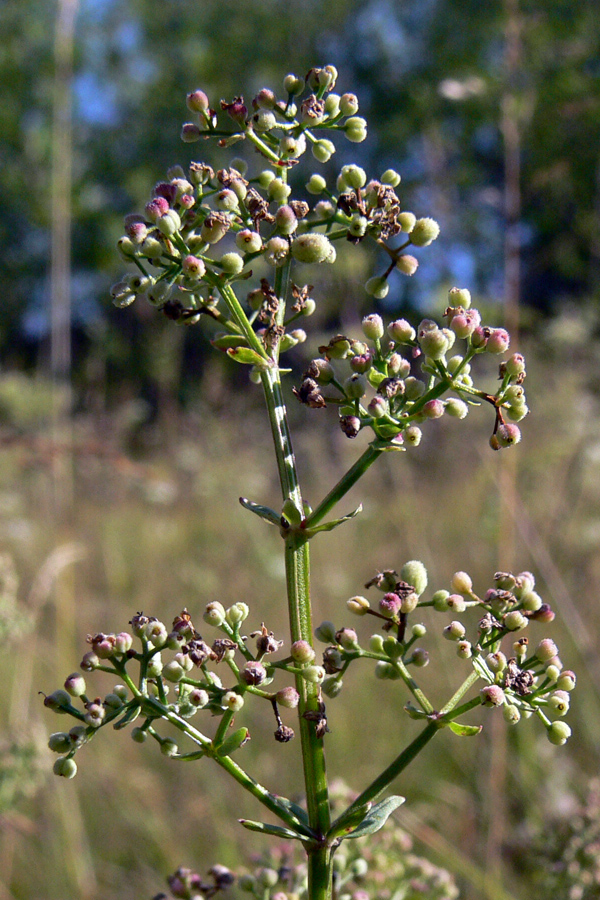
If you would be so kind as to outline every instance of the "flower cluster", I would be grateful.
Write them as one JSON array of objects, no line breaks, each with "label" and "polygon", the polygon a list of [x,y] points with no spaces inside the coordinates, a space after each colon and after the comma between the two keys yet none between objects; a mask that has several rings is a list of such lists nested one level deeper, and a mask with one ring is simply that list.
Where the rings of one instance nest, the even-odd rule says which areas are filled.
[{"label": "flower cluster", "polygon": [[[243,140],[250,143],[269,166],[252,176],[243,159],[234,159],[229,167],[217,170],[203,162],[192,162],[186,172],[179,165],[169,169],[166,180],[157,183],[143,213],[125,217],[125,232],[117,244],[122,257],[137,268],[112,287],[113,304],[126,308],[140,295],[177,323],[196,324],[204,312],[223,327],[214,344],[242,363],[264,365],[264,354],[288,349],[304,339],[304,331],[288,326],[314,311],[315,303],[296,288],[296,303],[287,318],[279,314],[281,300],[268,277],[262,277],[261,286],[248,292],[242,306],[231,292],[231,285],[251,277],[253,268],[260,263],[267,274],[290,264],[334,263],[336,256],[335,243],[341,240],[355,245],[368,238],[391,257],[386,272],[367,281],[366,292],[381,299],[389,291],[388,277],[394,269],[411,276],[419,265],[416,258],[403,252],[408,246],[425,247],[437,237],[440,228],[433,219],[402,210],[396,189],[400,182],[399,174],[390,169],[373,179],[358,165],[342,165],[331,187],[320,173],[311,173],[299,198],[294,199],[287,175],[310,146],[315,162],[327,163],[336,150],[332,138],[338,133],[355,142],[366,138],[366,121],[355,115],[359,103],[354,95],[333,92],[337,75],[333,66],[310,70],[306,80],[289,75],[284,80],[285,99],[278,99],[270,89],[261,89],[247,109],[241,97],[220,105],[226,120],[223,128],[203,91],[189,93],[187,103],[198,121],[182,126],[184,141],[215,137],[223,147]],[[318,130],[326,130],[328,138],[317,137]]]},{"label": "flower cluster", "polygon": [[[534,714],[541,720],[551,743],[561,745],[570,737],[571,729],[562,719],[569,711],[570,695],[576,684],[575,673],[563,668],[556,645],[550,638],[541,638],[531,650],[525,632],[530,623],[550,624],[555,615],[535,589],[535,579],[529,571],[517,575],[501,572],[494,574],[494,585],[481,598],[474,592],[471,578],[466,572],[455,572],[451,582],[451,590],[437,590],[429,600],[423,596],[427,587],[427,571],[421,562],[412,559],[401,569],[400,576],[393,569],[378,573],[365,587],[377,587],[382,594],[374,607],[365,596],[355,596],[347,602],[348,611],[360,617],[369,616],[382,620],[384,634],[372,634],[366,648],[362,647],[356,631],[348,627],[337,629],[332,622],[324,622],[315,631],[317,639],[328,644],[323,656],[323,666],[328,673],[321,690],[330,697],[338,696],[342,688],[344,675],[351,663],[360,658],[376,659],[375,677],[403,681],[414,696],[405,709],[414,718],[442,719],[453,724],[456,717],[477,706],[502,708],[505,719],[513,724]],[[476,679],[467,679],[453,698],[453,704],[438,712],[416,685],[408,669],[428,666],[429,652],[416,644],[428,633],[421,622],[409,626],[409,615],[421,613],[426,607],[454,615],[453,620],[443,628],[443,637],[455,644],[458,658],[471,662]],[[474,609],[480,617],[474,635],[468,635],[466,626],[457,616]],[[478,678],[485,683],[478,695],[459,708],[456,704]]]},{"label": "flower cluster", "polygon": [[[479,311],[472,308],[469,290],[454,288],[449,293],[450,304],[444,314],[448,327],[440,327],[431,319],[423,319],[415,330],[405,318],[393,321],[385,328],[382,318],[376,314],[367,315],[362,322],[364,341],[338,334],[318,350],[324,355],[311,361],[295,394],[300,401],[312,408],[323,408],[329,403],[338,405],[340,412],[340,427],[352,439],[365,427],[370,427],[377,438],[399,445],[419,445],[422,436],[421,425],[429,419],[437,419],[446,414],[461,419],[466,416],[471,405],[487,402],[495,408],[494,430],[490,442],[494,450],[517,444],[522,436],[516,423],[528,414],[523,384],[525,377],[525,360],[520,354],[515,353],[499,365],[499,386],[493,395],[475,387],[471,373],[471,360],[482,352],[499,356],[509,349],[509,336],[504,329],[482,325]],[[342,361],[349,367],[349,374],[343,376],[336,372],[333,362]],[[464,352],[449,356],[457,338],[465,342]]]},{"label": "flower cluster", "polygon": [[[128,726],[138,719],[142,722],[132,729],[132,739],[141,743],[151,736],[159,743],[164,755],[181,759],[230,755],[250,738],[246,727],[230,732],[235,715],[241,711],[249,695],[269,701],[276,721],[275,740],[284,744],[294,737],[294,730],[282,722],[279,709],[296,709],[300,694],[291,684],[274,690],[270,687],[278,669],[311,684],[320,684],[326,676],[325,668],[315,664],[315,652],[308,642],[300,640],[292,643],[284,659],[271,659],[284,646],[264,624],[247,637],[239,630],[250,612],[246,603],[238,602],[226,609],[219,601],[212,601],[206,607],[203,620],[223,633],[209,645],[197,631],[186,609],[175,618],[171,631],[157,618],[139,613],[131,619],[131,632],[88,634],[91,649],[84,654],[80,668],[87,673],[102,670],[121,679],[105,697],[90,698],[84,675],[76,672],[68,676],[63,688],[45,696],[44,705],[60,714],[68,714],[79,721],[70,731],[51,734],[49,748],[60,755],[54,766],[55,774],[70,778],[76,774],[75,754],[103,726],[111,723],[116,730]],[[161,736],[154,726],[161,719],[169,722],[200,747],[191,753],[181,752],[175,739]],[[201,709],[220,719],[214,738],[209,739],[188,723]],[[325,715],[314,713],[315,728],[321,738],[327,730]],[[214,669],[222,662],[228,669],[233,683],[228,686]],[[137,678],[130,671],[131,666],[137,666]],[[142,646],[139,650],[134,647],[136,638]]]}]

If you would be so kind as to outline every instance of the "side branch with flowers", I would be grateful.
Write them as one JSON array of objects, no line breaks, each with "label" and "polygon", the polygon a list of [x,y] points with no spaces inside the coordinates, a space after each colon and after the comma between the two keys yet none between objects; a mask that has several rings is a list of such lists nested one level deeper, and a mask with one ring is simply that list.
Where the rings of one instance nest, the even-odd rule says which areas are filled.
[{"label": "side branch with flowers", "polygon": [[[138,612],[127,631],[92,633],[80,668],[114,674],[117,683],[106,697],[91,699],[84,676],[76,672],[44,700],[47,707],[78,720],[70,730],[51,735],[56,774],[69,778],[76,774],[75,754],[108,724],[117,729],[130,727],[134,741],[156,740],[163,754],[175,760],[211,759],[252,795],[279,823],[242,820],[245,828],[299,843],[306,855],[306,872],[291,893],[317,900],[332,898],[335,854],[343,841],[377,832],[404,798],[385,795],[395,778],[442,728],[461,736],[476,734],[481,728],[460,722],[465,713],[481,706],[501,708],[509,723],[535,715],[554,744],[563,744],[571,733],[563,720],[576,676],[562,668],[554,642],[542,636],[530,647],[524,632],[530,624],[549,624],[555,616],[536,591],[532,573],[496,573],[486,594],[477,594],[467,573],[455,572],[448,589],[429,594],[426,567],[417,559],[378,574],[365,586],[379,592],[377,602],[356,595],[347,602],[346,612],[378,627],[373,635],[328,621],[314,628],[310,598],[309,541],[351,520],[361,508],[340,516],[335,508],[383,452],[410,452],[420,444],[426,421],[448,415],[462,420],[473,406],[492,406],[490,445],[497,450],[519,443],[519,424],[528,412],[524,393],[525,361],[518,352],[506,357],[510,340],[505,329],[484,325],[467,289],[451,289],[443,326],[424,318],[416,328],[403,318],[385,324],[377,312],[364,317],[360,336],[335,335],[313,356],[291,392],[282,387],[281,354],[306,341],[303,324],[316,309],[312,286],[296,284],[292,276],[305,265],[335,264],[337,242],[372,242],[390,258],[385,270],[367,280],[366,291],[377,300],[386,296],[393,269],[412,277],[419,261],[405,250],[428,247],[440,233],[436,221],[400,209],[400,176],[391,169],[372,179],[359,165],[343,165],[333,186],[318,172],[298,182],[301,159],[309,148],[316,162],[327,163],[334,154],[336,137],[362,142],[368,130],[353,93],[335,94],[336,70],[330,66],[312,69],[305,80],[288,74],[281,99],[271,89],[261,89],[248,108],[241,97],[222,103],[219,116],[202,90],[190,93],[186,101],[196,120],[183,126],[182,137],[187,142],[214,138],[222,148],[244,143],[264,167],[255,173],[240,159],[217,171],[201,161],[174,168],[155,187],[143,213],[128,216],[118,250],[135,269],[112,288],[113,303],[121,307],[145,300],[177,324],[196,325],[208,317],[219,325],[212,346],[248,368],[250,380],[262,386],[281,487],[281,507],[274,509],[244,497],[241,505],[280,531],[285,561],[290,633],[281,639],[259,622],[246,634],[247,604],[211,598],[204,611],[204,624],[218,635],[207,641],[184,609],[169,628],[152,616]],[[325,763],[328,735],[326,701],[338,696],[352,664],[371,660],[377,678],[397,680],[407,693],[406,713],[424,723],[420,733],[370,785],[333,814]],[[298,475],[285,404],[292,392],[308,408],[335,407],[342,432],[350,439],[367,430],[371,439],[364,452],[312,510],[304,500]],[[304,771],[305,805],[300,806],[259,783],[242,767],[248,730],[241,722],[246,702],[262,700],[275,724],[275,740],[287,743],[295,732],[281,717],[296,708]],[[428,630],[417,618],[426,612],[452,614],[443,632],[469,671],[446,702],[432,701],[418,685],[418,670],[429,663],[429,652],[420,644]],[[210,896],[232,884],[232,874],[216,865],[209,885],[185,869],[172,877],[171,888],[177,897]],[[501,357],[496,392],[475,384],[476,358],[483,353]],[[289,897],[276,871],[275,880],[247,877],[244,886],[258,897]],[[314,640],[327,644],[318,661]],[[470,625],[458,617],[475,613]]]}]

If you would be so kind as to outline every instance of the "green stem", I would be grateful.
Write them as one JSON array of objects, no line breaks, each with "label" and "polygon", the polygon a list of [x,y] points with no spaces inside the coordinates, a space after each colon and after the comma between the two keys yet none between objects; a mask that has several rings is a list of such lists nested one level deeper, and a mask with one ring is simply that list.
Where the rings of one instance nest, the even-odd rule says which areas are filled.
[{"label": "green stem", "polygon": [[367,803],[375,801],[399,774],[406,768],[433,737],[441,727],[439,722],[430,722],[423,730],[396,758],[354,801],[348,809],[353,810]]},{"label": "green stem", "polygon": [[444,715],[453,710],[458,702],[475,682],[481,678],[481,676],[477,671],[473,671],[469,675],[451,698],[440,711],[440,715]]},{"label": "green stem", "polygon": [[330,491],[307,518],[305,525],[308,529],[322,520],[356,483],[373,463],[384,451],[384,447],[370,444],[361,456]]},{"label": "green stem", "polygon": [[218,289],[234,321],[247,340],[250,347],[256,351],[262,358],[267,359],[267,355],[263,345],[251,326],[246,315],[233,289],[229,283],[223,284],[218,283]]},{"label": "green stem", "polygon": [[[320,836],[324,836],[330,828],[330,812],[323,740],[317,736],[315,723],[306,719],[303,713],[317,711],[319,706],[319,690],[317,686],[307,683],[299,673],[296,677],[296,687],[300,696],[298,725],[301,741],[305,788],[310,828]],[[275,365],[260,372],[274,443],[283,500],[291,500],[299,511],[303,514],[303,504],[281,385],[279,367]],[[310,596],[310,561],[308,539],[301,532],[291,529],[285,537],[285,564],[291,641],[303,640],[312,645],[312,618]],[[309,896],[315,900],[330,900],[332,887],[331,850],[324,844],[310,851],[308,857]],[[279,314],[284,315],[283,302]]]},{"label": "green stem", "polygon": [[392,664],[400,674],[403,680],[415,698],[420,703],[423,710],[428,713],[432,713],[434,708],[412,677],[410,673],[402,661],[399,659],[392,662]]},{"label": "green stem", "polygon": [[146,698],[146,703],[157,708],[163,718],[172,723],[176,728],[184,733],[222,768],[226,771],[246,790],[250,793],[263,805],[293,830],[298,831],[299,823],[294,816],[283,807],[277,800],[276,796],[272,794],[250,776],[228,756],[220,756],[215,753],[211,740],[193,727],[190,723],[151,698]]}]

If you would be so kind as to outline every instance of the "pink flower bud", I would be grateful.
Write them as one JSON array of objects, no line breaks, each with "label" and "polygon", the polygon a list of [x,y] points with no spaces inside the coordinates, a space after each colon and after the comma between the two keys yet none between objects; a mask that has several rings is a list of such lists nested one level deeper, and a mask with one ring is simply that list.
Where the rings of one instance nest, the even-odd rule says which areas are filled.
[{"label": "pink flower bud", "polygon": [[505,698],[504,690],[499,685],[488,685],[479,691],[482,699],[482,705],[489,707],[498,707],[503,705]]},{"label": "pink flower bud", "polygon": [[209,101],[207,96],[202,90],[195,90],[187,95],[186,100],[186,104],[190,111],[203,113],[209,110]]},{"label": "pink flower bud", "polygon": [[491,331],[486,347],[486,351],[495,354],[503,353],[508,349],[510,342],[510,337],[507,331],[502,328],[496,328]]}]

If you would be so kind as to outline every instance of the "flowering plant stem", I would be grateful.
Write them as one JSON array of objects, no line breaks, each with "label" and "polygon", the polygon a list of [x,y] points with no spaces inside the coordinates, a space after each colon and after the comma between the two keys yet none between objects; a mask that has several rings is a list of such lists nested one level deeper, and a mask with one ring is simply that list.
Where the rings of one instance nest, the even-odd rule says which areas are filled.
[{"label": "flowering plant stem", "polygon": [[[309,895],[316,900],[327,900],[331,895],[331,849],[324,838],[330,826],[330,812],[323,740],[317,736],[316,730],[304,716],[305,712],[316,712],[319,701],[319,689],[296,674],[296,687],[300,695],[299,710],[299,727],[301,742],[307,807],[310,827],[321,839],[318,844],[310,848],[308,856],[309,880]],[[303,502],[278,367],[275,363],[260,374],[274,443],[283,501],[290,501],[302,517]],[[303,640],[312,643],[312,614],[310,598],[310,558],[308,537],[291,527],[284,536],[286,581],[291,641]],[[279,271],[275,288],[281,290],[288,282],[286,274]],[[285,312],[285,298],[278,294],[279,316],[283,319]]]}]

